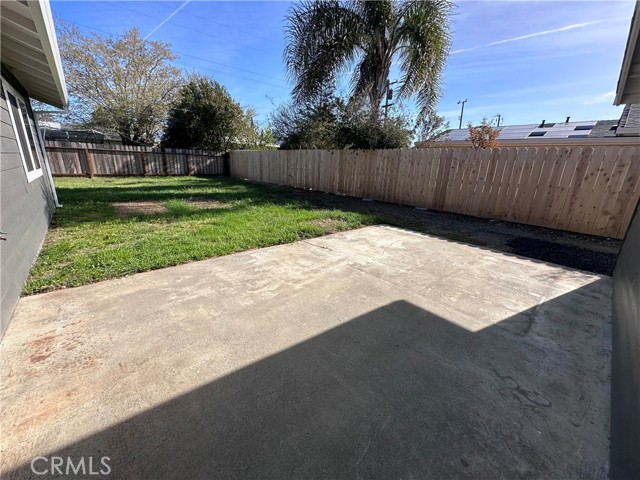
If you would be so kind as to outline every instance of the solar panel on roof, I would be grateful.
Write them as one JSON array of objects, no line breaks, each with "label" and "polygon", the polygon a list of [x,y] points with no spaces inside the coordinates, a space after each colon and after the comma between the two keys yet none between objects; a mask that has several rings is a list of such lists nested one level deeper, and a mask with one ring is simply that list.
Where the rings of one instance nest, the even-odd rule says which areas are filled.
[{"label": "solar panel on roof", "polygon": [[[575,122],[553,123],[546,123],[542,129],[539,124],[509,125],[500,127],[500,134],[497,140],[522,140],[530,137],[534,138],[538,137],[553,138],[557,139],[573,137],[575,131],[581,131],[592,136],[604,136],[598,132],[594,133],[596,127],[601,123],[613,122],[612,121],[587,121]],[[457,129],[451,131],[446,138],[447,140],[458,141],[464,141],[468,139],[468,129]],[[547,132],[543,135],[537,134],[532,135],[533,132]]]}]

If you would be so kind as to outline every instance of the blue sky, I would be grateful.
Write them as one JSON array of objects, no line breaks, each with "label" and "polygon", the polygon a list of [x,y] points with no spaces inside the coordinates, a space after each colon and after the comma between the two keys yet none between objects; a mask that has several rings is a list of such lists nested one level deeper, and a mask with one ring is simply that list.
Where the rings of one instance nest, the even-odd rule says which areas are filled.
[{"label": "blue sky", "polygon": [[[501,114],[508,124],[562,121],[569,115],[574,120],[617,119],[622,107],[613,107],[612,103],[634,5],[633,1],[545,1],[529,2],[512,0],[507,2],[477,1],[457,1],[452,27],[453,41],[452,52],[443,78],[444,94],[437,110],[450,121],[452,127],[458,127],[459,100],[466,99],[464,124]],[[198,71],[213,77],[226,87],[237,102],[257,109],[263,123],[274,106],[288,99],[291,86],[287,81],[282,61],[284,41],[284,17],[291,4],[286,2],[202,1],[197,0],[173,2],[167,1],[52,1],[53,14],[78,25],[81,31],[118,34],[134,26],[150,39],[168,42],[178,56],[177,66],[188,71]]]}]

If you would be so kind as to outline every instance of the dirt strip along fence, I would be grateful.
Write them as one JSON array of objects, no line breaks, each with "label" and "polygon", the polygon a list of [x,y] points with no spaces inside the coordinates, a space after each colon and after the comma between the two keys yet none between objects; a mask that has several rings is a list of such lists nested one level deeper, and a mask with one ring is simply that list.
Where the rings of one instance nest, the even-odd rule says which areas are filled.
[{"label": "dirt strip along fence", "polygon": [[569,147],[505,147],[492,149],[446,148],[360,151],[356,150],[231,151],[230,176],[254,181],[315,190],[449,212],[621,239],[625,235],[640,194],[640,146],[573,146]]},{"label": "dirt strip along fence", "polygon": [[225,174],[225,167],[224,154],[199,150],[115,145],[101,145],[97,144],[48,141],[45,144],[48,158],[53,176],[156,176],[179,175],[220,175]]}]

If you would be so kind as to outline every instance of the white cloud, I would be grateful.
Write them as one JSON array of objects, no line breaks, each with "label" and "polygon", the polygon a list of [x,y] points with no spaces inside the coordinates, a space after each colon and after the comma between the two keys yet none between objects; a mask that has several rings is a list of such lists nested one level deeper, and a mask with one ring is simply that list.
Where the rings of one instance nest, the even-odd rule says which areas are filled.
[{"label": "white cloud", "polygon": [[543,31],[506,39],[493,42],[486,44],[455,50],[450,53],[457,54],[502,44],[520,41],[540,36],[548,35],[567,31],[588,26],[599,23],[601,21],[590,21],[592,22],[587,22],[569,25],[555,29]]},{"label": "white cloud", "polygon": [[611,91],[596,96],[583,102],[584,105],[592,105],[597,104],[608,103],[612,101],[615,96],[615,91]]}]

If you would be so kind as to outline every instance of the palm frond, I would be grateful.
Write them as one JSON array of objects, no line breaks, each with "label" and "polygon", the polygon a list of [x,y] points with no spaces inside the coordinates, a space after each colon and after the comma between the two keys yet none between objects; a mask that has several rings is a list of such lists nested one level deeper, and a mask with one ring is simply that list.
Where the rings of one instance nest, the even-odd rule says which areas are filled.
[{"label": "palm frond", "polygon": [[360,12],[360,14],[370,29],[379,29],[384,30],[385,37],[388,34],[387,27],[392,24],[396,17],[397,11],[396,2],[392,0],[378,0],[374,1],[368,0],[355,0],[353,4],[355,9]]},{"label": "palm frond", "polygon": [[441,86],[440,79],[448,58],[451,42],[449,31],[450,16],[453,5],[449,0],[416,0],[405,2],[402,8],[404,12],[402,22],[397,30],[397,48],[402,72],[401,85],[398,91],[398,99],[404,99],[415,95],[421,110],[421,115],[434,108],[441,94]]},{"label": "palm frond", "polygon": [[453,5],[450,0],[380,0],[376,1],[358,0],[304,0],[290,9],[287,17],[286,44],[284,58],[289,78],[294,84],[293,97],[296,102],[303,102],[314,98],[350,67],[354,67],[351,76],[352,96],[368,96],[373,112],[377,110],[384,96],[393,58],[397,58],[402,74],[397,100],[416,98],[422,113],[434,108],[441,92],[440,78],[445,66],[450,47],[449,19]]},{"label": "palm frond", "polygon": [[353,7],[353,3],[341,3],[337,0],[305,0],[291,8],[287,16],[286,45],[284,59],[289,77],[294,82],[293,95],[295,101],[302,101],[312,98],[320,92],[326,84],[330,82],[353,62],[359,52],[366,29],[362,18]]}]

